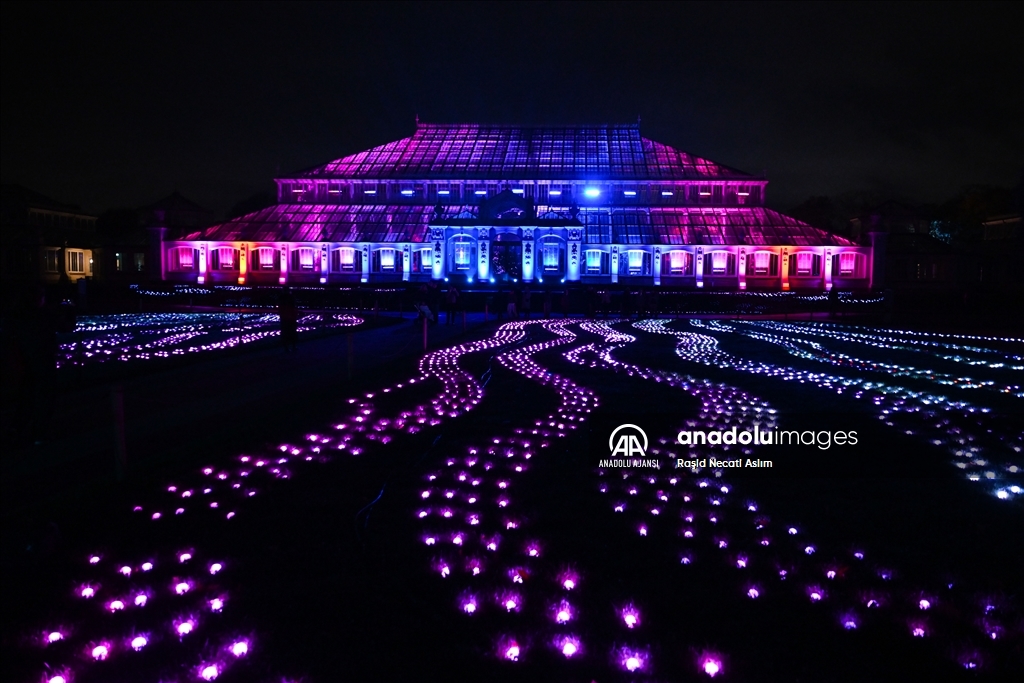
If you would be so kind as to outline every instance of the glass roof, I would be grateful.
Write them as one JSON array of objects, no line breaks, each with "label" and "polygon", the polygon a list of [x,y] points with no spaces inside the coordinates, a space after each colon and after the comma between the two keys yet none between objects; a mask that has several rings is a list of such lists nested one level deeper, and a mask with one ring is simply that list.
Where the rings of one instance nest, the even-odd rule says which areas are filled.
[{"label": "glass roof", "polygon": [[535,127],[465,124],[418,124],[413,136],[342,158],[297,174],[301,178],[389,179],[604,180],[752,179],[750,175],[641,137],[638,125],[620,125],[557,127]]},{"label": "glass roof", "polygon": [[[854,242],[808,225],[795,219],[762,207],[655,207],[633,210],[581,209],[578,217],[585,227],[584,241],[591,244],[732,245],[855,246]],[[434,208],[427,206],[281,204],[189,234],[184,240],[272,242],[425,242]],[[447,206],[444,215],[462,220],[476,215],[477,206]],[[559,216],[569,221],[569,207],[538,207],[538,214],[547,217]]]}]

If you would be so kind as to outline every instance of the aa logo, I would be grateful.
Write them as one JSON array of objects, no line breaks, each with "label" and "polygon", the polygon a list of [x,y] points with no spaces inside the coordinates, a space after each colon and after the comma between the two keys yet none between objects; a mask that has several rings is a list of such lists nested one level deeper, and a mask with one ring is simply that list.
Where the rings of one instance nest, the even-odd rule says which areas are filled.
[{"label": "aa logo", "polygon": [[630,458],[638,457],[644,459],[648,445],[648,438],[644,431],[638,426],[631,424],[623,424],[614,429],[609,439],[609,447],[612,457],[619,456]]}]

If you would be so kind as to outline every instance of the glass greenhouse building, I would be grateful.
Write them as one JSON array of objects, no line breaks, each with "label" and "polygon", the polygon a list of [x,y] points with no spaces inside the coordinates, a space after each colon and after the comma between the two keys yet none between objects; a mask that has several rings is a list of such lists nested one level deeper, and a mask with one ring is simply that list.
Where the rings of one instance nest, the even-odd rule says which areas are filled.
[{"label": "glass greenhouse building", "polygon": [[392,283],[443,280],[462,283],[565,283],[637,285],[725,290],[858,289],[872,286],[872,249],[763,207],[767,181],[642,137],[638,125],[539,127],[418,123],[414,135],[278,179],[277,205],[187,234],[164,237],[160,274],[167,281],[207,284],[315,284]]}]

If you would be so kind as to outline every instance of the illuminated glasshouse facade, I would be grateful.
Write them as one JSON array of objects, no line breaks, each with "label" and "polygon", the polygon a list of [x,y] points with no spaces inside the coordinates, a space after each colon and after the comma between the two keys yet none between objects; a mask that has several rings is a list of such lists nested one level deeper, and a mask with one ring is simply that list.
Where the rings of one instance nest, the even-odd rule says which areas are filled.
[{"label": "illuminated glasshouse facade", "polygon": [[532,283],[621,284],[733,290],[854,289],[872,286],[872,249],[763,207],[767,180],[723,166],[642,137],[638,125],[547,127],[418,124],[414,135],[276,180],[279,202],[274,206],[163,242],[161,272],[165,280],[206,284],[293,285],[416,282],[434,280],[479,284]]}]

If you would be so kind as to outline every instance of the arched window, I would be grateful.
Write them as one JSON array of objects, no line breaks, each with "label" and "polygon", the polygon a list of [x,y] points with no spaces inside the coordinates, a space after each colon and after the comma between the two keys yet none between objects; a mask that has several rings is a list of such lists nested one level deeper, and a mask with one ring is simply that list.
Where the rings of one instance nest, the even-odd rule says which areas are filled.
[{"label": "arched window", "polygon": [[802,277],[817,276],[821,275],[821,256],[812,252],[804,251],[800,251],[790,257],[789,275]]},{"label": "arched window", "polygon": [[664,254],[662,264],[662,275],[677,276],[683,276],[692,275],[693,265],[691,252],[683,250],[673,250]]},{"label": "arched window", "polygon": [[640,276],[649,275],[651,271],[651,255],[644,250],[632,249],[627,251],[621,256],[624,262],[620,267],[620,273],[633,276]]},{"label": "arched window", "polygon": [[238,260],[239,254],[238,250],[231,247],[217,247],[211,251],[211,270],[239,270],[239,265]]},{"label": "arched window", "polygon": [[450,243],[450,255],[452,271],[465,271],[470,270],[474,262],[474,243],[468,238],[463,236],[459,236],[452,239]]},{"label": "arched window", "polygon": [[609,271],[609,256],[606,251],[597,249],[590,249],[585,252],[586,274],[593,275],[607,274]]},{"label": "arched window", "polygon": [[297,271],[313,271],[318,269],[317,249],[309,247],[301,247],[293,249],[291,258],[292,262],[292,270]]},{"label": "arched window", "polygon": [[777,276],[779,271],[779,255],[765,251],[759,251],[751,254],[747,257],[747,275],[755,277]]},{"label": "arched window", "polygon": [[433,265],[433,250],[429,248],[415,250],[412,254],[412,272],[419,273],[431,273]]},{"label": "arched window", "polygon": [[175,272],[191,271],[195,270],[198,260],[198,250],[191,247],[175,247],[169,251],[169,270]]},{"label": "arched window", "polygon": [[402,270],[397,263],[397,256],[396,249],[392,248],[383,248],[373,251],[373,272],[392,273]]},{"label": "arched window", "polygon": [[333,249],[331,256],[331,269],[335,272],[352,272],[356,270],[357,254],[355,248],[345,247]]},{"label": "arched window", "polygon": [[843,252],[834,256],[833,263],[833,275],[841,277],[854,278],[864,277],[863,269],[864,271],[863,260],[858,252]]},{"label": "arched window", "polygon": [[539,246],[540,264],[542,272],[551,273],[558,273],[564,268],[564,250],[563,243],[558,238],[546,238],[541,241]]},{"label": "arched window", "polygon": [[735,274],[735,255],[727,251],[718,250],[705,254],[704,261],[704,276],[727,276]]},{"label": "arched window", "polygon": [[271,247],[259,247],[253,250],[251,259],[253,271],[268,270],[280,270],[280,255],[278,249]]}]

